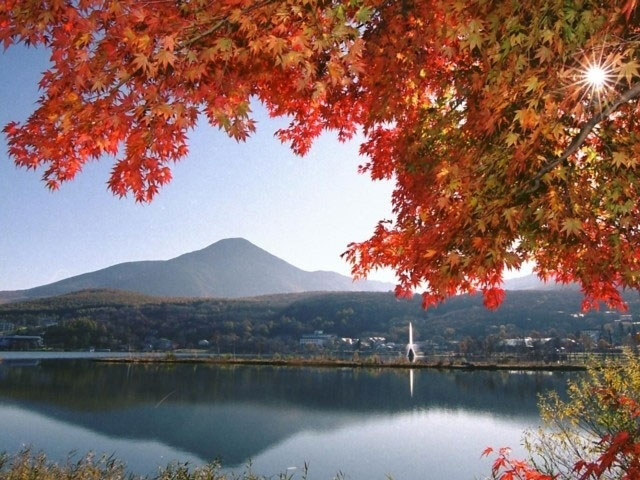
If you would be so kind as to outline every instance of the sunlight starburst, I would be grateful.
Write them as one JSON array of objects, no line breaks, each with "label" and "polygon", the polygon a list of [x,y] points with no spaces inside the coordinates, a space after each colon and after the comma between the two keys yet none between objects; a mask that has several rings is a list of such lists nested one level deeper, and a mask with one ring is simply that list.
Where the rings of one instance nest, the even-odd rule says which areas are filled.
[{"label": "sunlight starburst", "polygon": [[583,91],[580,101],[586,98],[593,102],[597,102],[600,111],[605,103],[607,103],[607,98],[610,92],[615,87],[615,77],[612,62],[604,56],[603,51],[598,59],[595,55],[591,59],[580,62],[580,66],[577,70],[577,77],[574,84]]},{"label": "sunlight starburst", "polygon": [[604,69],[597,65],[591,65],[585,73],[585,78],[588,83],[595,89],[599,89],[603,88],[606,84],[607,80],[607,73]]}]

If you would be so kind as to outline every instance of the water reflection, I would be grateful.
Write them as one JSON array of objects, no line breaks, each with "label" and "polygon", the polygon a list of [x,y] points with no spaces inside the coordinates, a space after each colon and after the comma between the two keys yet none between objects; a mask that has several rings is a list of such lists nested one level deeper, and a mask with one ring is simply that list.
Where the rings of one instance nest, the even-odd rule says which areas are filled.
[{"label": "water reflection", "polygon": [[413,399],[414,385],[414,369],[410,369],[409,372],[409,382],[410,388],[409,386],[410,391],[410,395]]},{"label": "water reflection", "polygon": [[[14,450],[24,442],[60,456],[67,450],[87,448],[121,455],[135,471],[148,472],[170,459],[198,462],[220,458],[227,466],[241,466],[250,458],[272,474],[310,459],[313,472],[324,474],[317,478],[328,478],[338,467],[359,478],[370,473],[381,479],[386,472],[403,479],[404,462],[436,472],[424,454],[424,447],[445,456],[447,438],[457,449],[468,448],[475,461],[486,443],[517,444],[523,427],[537,425],[536,394],[549,389],[563,389],[568,374],[510,374],[506,372],[397,370],[319,369],[292,368],[131,365],[114,365],[68,362],[44,362],[36,366],[0,366],[0,420],[7,435],[0,439],[0,449]],[[478,468],[455,461],[449,468]],[[405,438],[409,431],[413,437],[412,443]],[[416,477],[406,470],[406,478]],[[379,465],[376,474],[369,471]]]}]

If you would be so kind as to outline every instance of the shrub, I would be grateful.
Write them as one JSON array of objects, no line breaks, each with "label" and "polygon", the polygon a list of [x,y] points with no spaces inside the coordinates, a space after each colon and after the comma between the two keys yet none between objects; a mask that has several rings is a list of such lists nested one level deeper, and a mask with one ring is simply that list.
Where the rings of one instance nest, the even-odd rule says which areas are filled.
[{"label": "shrub", "polygon": [[[576,381],[569,382],[568,399],[564,401],[555,391],[541,398],[540,405],[541,413],[545,426],[525,436],[525,445],[530,457],[524,462],[511,460],[507,449],[500,449],[492,471],[493,478],[502,480],[519,479],[534,480],[553,479],[600,480],[628,480],[640,478],[640,360],[627,350],[622,359],[598,363],[590,361],[586,374]],[[492,449],[487,449],[484,454],[489,454]]]}]

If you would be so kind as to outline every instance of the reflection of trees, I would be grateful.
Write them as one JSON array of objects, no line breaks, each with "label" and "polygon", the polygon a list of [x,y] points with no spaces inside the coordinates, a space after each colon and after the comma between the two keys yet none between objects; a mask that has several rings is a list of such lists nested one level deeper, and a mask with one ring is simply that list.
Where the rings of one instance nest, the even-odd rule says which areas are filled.
[{"label": "reflection of trees", "polygon": [[513,415],[537,415],[536,396],[539,392],[552,389],[562,390],[568,374],[559,372],[551,374],[539,372],[529,374],[485,371],[416,371],[414,399],[408,395],[408,371],[356,369],[315,369],[303,368],[191,365],[122,364],[114,365],[78,362],[43,362],[39,368],[19,367],[0,367],[0,397],[49,403],[66,408],[85,410],[115,409],[135,405],[154,404],[170,392],[174,392],[166,402],[197,404],[226,403],[255,403],[329,411],[366,412],[395,412],[415,408],[445,407]]},{"label": "reflection of trees", "polygon": [[151,439],[191,453],[205,460],[221,456],[227,465],[236,465],[301,431],[339,428],[350,423],[366,421],[373,415],[400,413],[417,408],[461,409],[501,416],[537,417],[536,394],[546,389],[563,388],[566,378],[564,374],[510,374],[502,372],[416,371],[413,399],[409,393],[409,372],[393,370],[284,368],[266,367],[187,365],[110,365],[79,362],[44,362],[38,367],[0,367],[0,402],[16,403],[24,408],[107,435],[120,438]]}]

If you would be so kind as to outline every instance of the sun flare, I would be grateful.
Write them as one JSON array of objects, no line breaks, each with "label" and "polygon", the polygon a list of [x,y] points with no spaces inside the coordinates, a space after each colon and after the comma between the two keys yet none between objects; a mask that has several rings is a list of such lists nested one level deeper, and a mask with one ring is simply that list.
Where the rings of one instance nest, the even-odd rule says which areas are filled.
[{"label": "sun flare", "polygon": [[607,81],[607,73],[602,67],[595,65],[588,67],[585,73],[585,80],[592,88],[596,89],[600,89],[604,87]]},{"label": "sun flare", "polygon": [[598,58],[593,58],[580,63],[580,67],[576,71],[576,76],[573,85],[579,89],[582,93],[580,101],[584,99],[597,104],[598,108],[602,109],[603,105],[607,103],[609,95],[614,89],[616,81],[611,60],[603,54]]}]

